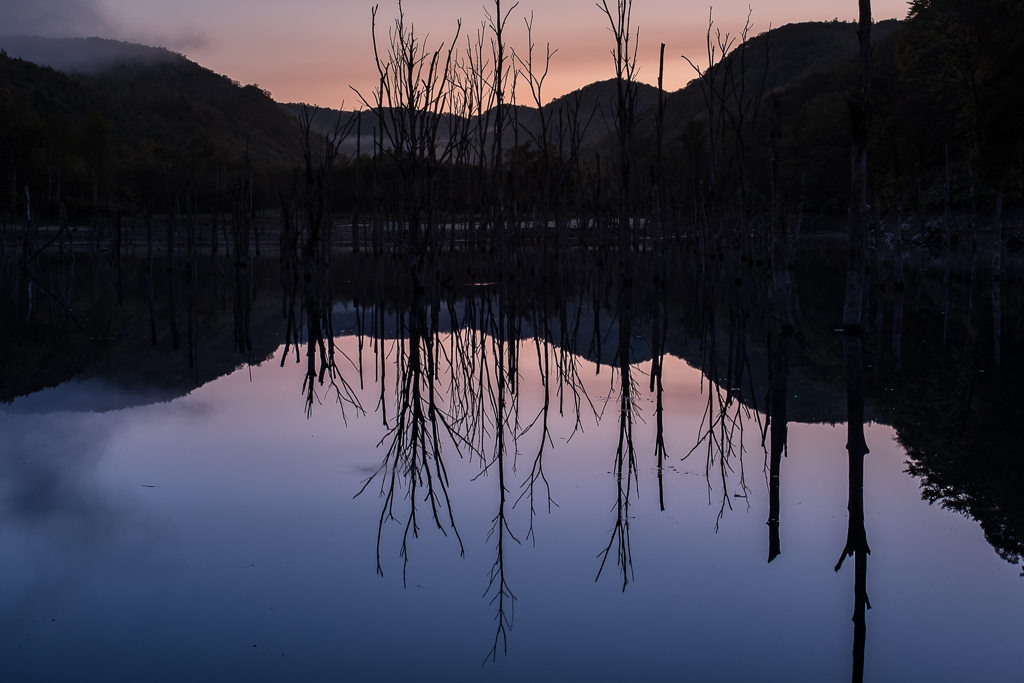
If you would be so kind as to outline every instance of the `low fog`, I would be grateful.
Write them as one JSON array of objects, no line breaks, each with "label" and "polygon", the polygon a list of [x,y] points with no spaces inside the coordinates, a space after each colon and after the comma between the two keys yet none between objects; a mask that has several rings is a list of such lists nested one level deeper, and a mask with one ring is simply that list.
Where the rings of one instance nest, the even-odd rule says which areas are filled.
[{"label": "low fog", "polygon": [[[183,40],[142,40],[137,36],[127,36],[107,15],[97,0],[0,0],[0,45],[9,55],[66,72],[88,74],[101,72],[122,64],[151,64],[180,58],[177,54],[166,49],[146,47],[134,43],[178,44]],[[130,39],[132,43],[120,42],[115,39]],[[196,41],[192,36],[183,42]]]},{"label": "low fog", "polygon": [[89,74],[102,72],[122,64],[148,65],[182,58],[169,50],[99,38],[44,38],[36,36],[2,36],[0,40],[0,47],[12,57],[16,57],[65,72]]}]

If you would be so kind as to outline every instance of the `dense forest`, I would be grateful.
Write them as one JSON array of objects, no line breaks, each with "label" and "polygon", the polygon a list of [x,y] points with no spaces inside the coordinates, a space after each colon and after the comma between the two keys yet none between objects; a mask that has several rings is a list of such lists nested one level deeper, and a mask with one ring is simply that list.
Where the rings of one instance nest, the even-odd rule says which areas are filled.
[{"label": "dense forest", "polygon": [[[89,223],[96,208],[134,210],[153,197],[165,211],[170,193],[192,180],[208,190],[227,187],[231,178],[251,175],[261,188],[270,187],[272,173],[289,174],[297,158],[299,127],[260,87],[243,86],[168,51],[136,46],[97,39],[68,39],[86,55],[107,54],[108,58],[88,72],[63,72],[0,52],[0,138],[4,153],[5,185],[12,190],[4,199],[9,221],[26,211],[25,187],[30,191],[32,204],[55,218],[58,199],[66,202],[72,223]],[[40,58],[58,48],[65,40],[17,39],[13,44],[25,51],[35,46]]]}]

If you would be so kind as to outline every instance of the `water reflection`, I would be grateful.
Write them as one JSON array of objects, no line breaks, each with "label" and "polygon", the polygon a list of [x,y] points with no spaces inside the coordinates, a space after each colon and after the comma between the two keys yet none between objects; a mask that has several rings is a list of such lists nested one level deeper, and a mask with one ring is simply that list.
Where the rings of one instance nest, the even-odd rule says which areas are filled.
[{"label": "water reflection", "polygon": [[[378,479],[383,502],[377,537],[377,572],[383,576],[381,561],[381,541],[386,521],[398,521],[404,526],[400,555],[403,559],[403,584],[408,566],[410,535],[417,538],[420,530],[416,504],[421,500],[428,504],[430,520],[445,534],[446,526],[452,530],[464,555],[448,491],[449,481],[442,454],[442,431],[451,437],[455,448],[460,454],[462,445],[472,449],[476,442],[472,432],[459,434],[451,427],[466,417],[446,413],[438,404],[436,354],[439,315],[432,315],[433,330],[427,328],[427,310],[422,287],[415,287],[409,315],[398,314],[398,339],[395,346],[397,374],[395,411],[390,421],[383,412],[387,432],[380,442],[386,449],[380,468],[369,478],[360,493]],[[409,504],[408,513],[397,512],[395,506],[404,500]],[[382,363],[381,385],[383,390],[384,367]],[[380,338],[380,346],[384,347],[385,339]],[[504,503],[504,489],[502,489],[502,510]]]},{"label": "water reflection", "polygon": [[779,344],[773,353],[770,398],[770,462],[769,477],[770,507],[768,523],[769,533],[768,563],[772,562],[781,552],[780,526],[781,504],[781,463],[787,447],[788,433],[788,415],[787,411],[788,391],[789,360],[794,334],[793,330],[783,330]]},{"label": "water reflection", "polygon": [[[453,494],[453,467],[473,466],[475,486],[487,491],[487,547],[491,558],[482,599],[494,610],[494,637],[486,659],[510,652],[518,587],[530,581],[514,559],[523,540],[535,545],[542,522],[567,492],[554,491],[545,466],[572,450],[556,442],[603,429],[602,444],[590,457],[607,464],[604,495],[606,542],[592,548],[594,578],[617,571],[616,588],[625,591],[659,555],[648,543],[634,543],[651,505],[667,516],[682,506],[673,496],[676,469],[699,463],[717,531],[731,511],[750,509],[755,494],[767,490],[768,562],[779,568],[789,522],[783,467],[792,423],[846,421],[848,462],[848,536],[835,570],[854,559],[853,680],[863,680],[865,668],[868,546],[865,513],[865,423],[892,423],[927,499],[972,517],[1001,557],[1018,564],[1024,551],[1024,519],[1016,454],[1021,406],[1016,310],[1001,301],[1020,301],[1019,280],[1004,272],[992,282],[992,317],[973,314],[975,282],[952,276],[949,260],[909,270],[904,284],[902,252],[894,281],[872,291],[875,319],[862,336],[834,333],[842,283],[832,250],[808,251],[792,275],[773,280],[755,263],[701,270],[683,254],[641,255],[621,265],[587,253],[544,256],[527,265],[453,255],[445,259],[348,256],[328,260],[314,250],[252,260],[187,251],[183,269],[172,251],[157,258],[150,247],[140,262],[81,253],[75,262],[40,261],[32,277],[57,283],[46,307],[23,287],[16,271],[4,269],[5,349],[3,399],[14,402],[5,421],[32,404],[44,412],[61,404],[38,399],[43,388],[99,379],[130,398],[87,408],[111,409],[177,398],[242,366],[255,366],[282,348],[279,364],[302,361],[302,411],[308,420],[328,411],[345,422],[376,412],[381,422],[375,468],[363,482],[359,505],[376,500],[376,571],[384,576],[389,556],[397,552],[407,588],[417,540],[427,526],[452,539],[463,557],[479,538],[462,535],[467,518],[478,511]],[[667,362],[675,357],[702,371],[699,427],[681,442],[666,404]],[[29,506],[77,499],[58,487],[18,485],[11,499]],[[765,452],[764,484],[751,483],[749,453],[760,445]],[[641,478],[654,474],[658,503],[641,498]],[[236,242],[247,240],[245,210],[235,210]],[[180,344],[177,317],[184,302],[187,343]],[[4,453],[15,458],[29,447],[14,438]],[[356,355],[346,356],[339,339],[356,337]],[[100,283],[91,293],[70,284],[77,278]],[[281,240],[288,240],[291,208],[285,207]],[[280,401],[280,411],[299,407],[289,393]],[[886,308],[892,305],[891,335],[883,335]],[[117,305],[104,295],[116,281]],[[71,314],[82,320],[84,334],[69,323]],[[83,449],[54,440],[61,452]],[[584,376],[591,362],[599,378]]]},{"label": "water reflection", "polygon": [[835,568],[837,574],[842,567],[846,558],[851,557],[855,559],[853,674],[853,682],[858,683],[863,680],[866,638],[866,610],[871,608],[867,593],[867,557],[871,552],[867,539],[864,506],[864,460],[869,451],[864,435],[864,388],[862,346],[860,334],[844,333],[843,347],[846,370],[848,411],[847,428],[847,449],[849,457],[849,510],[847,540]]},{"label": "water reflection", "polygon": [[49,415],[14,416],[0,414],[0,423],[4,437],[0,446],[0,513],[7,524],[14,522],[31,526],[55,526],[84,540],[104,531],[119,516],[114,508],[89,485],[94,470],[115,429],[115,425],[97,425],[74,415],[56,419]]},{"label": "water reflection", "polygon": [[620,284],[616,310],[618,319],[618,344],[616,354],[618,373],[618,435],[612,474],[616,481],[615,518],[608,544],[599,555],[601,562],[597,572],[597,579],[601,575],[610,554],[614,548],[624,591],[633,575],[632,551],[630,541],[630,499],[632,488],[637,487],[636,495],[639,496],[636,449],[634,445],[633,430],[635,417],[637,388],[632,372],[631,352],[633,337],[632,284],[626,279]]}]

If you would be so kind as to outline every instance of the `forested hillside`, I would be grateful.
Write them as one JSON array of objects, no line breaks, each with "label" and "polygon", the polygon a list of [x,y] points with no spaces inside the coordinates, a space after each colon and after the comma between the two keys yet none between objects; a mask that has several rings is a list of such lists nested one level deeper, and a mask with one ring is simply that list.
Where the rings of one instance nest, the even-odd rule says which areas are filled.
[{"label": "forested hillside", "polygon": [[[914,2],[902,29],[878,40],[873,51],[871,140],[869,162],[873,190],[884,208],[892,208],[897,201],[926,210],[940,210],[947,204],[956,211],[970,210],[972,202],[991,211],[1001,186],[1005,200],[1019,205],[1024,187],[1024,137],[1017,121],[1022,101],[1022,39],[1024,12],[998,0],[966,4],[940,0]],[[853,92],[857,77],[856,64],[851,60],[828,71],[810,76],[781,94],[783,104],[785,164],[795,188],[803,177],[810,209],[838,214],[846,210],[849,172],[849,116],[844,93]]]},{"label": "forested hillside", "polygon": [[[243,86],[171,52],[97,39],[51,40],[32,37],[26,44],[67,59],[57,63],[83,64],[88,54],[98,55],[86,73],[69,68],[70,74],[0,53],[0,146],[10,163],[4,164],[6,186],[18,191],[5,197],[8,208],[13,200],[17,214],[25,208],[24,185],[28,185],[37,207],[65,198],[73,218],[86,219],[93,204],[137,206],[152,196],[164,201],[169,189],[177,189],[192,181],[202,190],[216,185],[227,186],[232,178],[252,175],[257,195],[268,195],[282,177],[288,177],[298,158],[299,125],[257,86]],[[26,38],[13,43],[25,52]]]},{"label": "forested hillside", "polygon": [[[0,37],[12,54],[0,54],[0,147],[3,214],[15,224],[31,201],[46,215],[55,215],[58,200],[66,201],[72,221],[88,221],[97,206],[140,208],[153,197],[159,210],[190,184],[200,204],[222,211],[225,191],[250,177],[255,208],[278,208],[280,191],[289,192],[300,157],[299,105],[279,105],[256,85],[243,86],[170,51],[97,39],[56,40]],[[871,193],[885,211],[898,203],[926,210],[973,205],[991,210],[1001,186],[1008,205],[1020,203],[1024,181],[1024,144],[1018,120],[1022,102],[1024,11],[1008,0],[982,0],[968,5],[950,0],[914,0],[905,22],[890,20],[874,25],[870,162]],[[848,204],[850,124],[846,96],[856,85],[856,25],[839,21],[787,25],[730,45],[731,52],[710,66],[694,59],[703,76],[665,97],[663,182],[680,201],[690,201],[721,177],[743,190],[750,211],[768,193],[770,98],[778,100],[782,131],[782,164],[791,204],[801,203],[809,215],[842,217]],[[578,138],[578,172],[595,176],[598,159],[611,159],[615,126],[614,81],[602,81],[552,101],[544,107],[550,163],[566,164],[566,121],[589,124]],[[539,179],[540,112],[525,99],[528,88],[521,87],[515,106],[508,106],[502,147],[523,188]],[[642,178],[655,178],[657,88],[637,83],[633,166]],[[357,153],[373,154],[374,112],[363,116],[361,147],[354,128],[340,146],[342,166]],[[355,192],[351,165],[335,174],[334,211],[348,211]],[[340,113],[324,109],[313,128],[327,131]],[[14,53],[59,67],[62,71],[14,57]],[[444,142],[449,122],[441,124],[437,143]]]}]

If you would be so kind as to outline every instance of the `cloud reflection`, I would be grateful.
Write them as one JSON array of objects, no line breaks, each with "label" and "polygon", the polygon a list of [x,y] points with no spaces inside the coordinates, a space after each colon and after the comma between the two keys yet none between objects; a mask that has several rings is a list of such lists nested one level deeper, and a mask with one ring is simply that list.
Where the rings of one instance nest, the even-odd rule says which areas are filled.
[{"label": "cloud reflection", "polygon": [[5,436],[0,442],[0,525],[51,525],[74,532],[76,536],[93,539],[105,529],[111,528],[119,515],[92,480],[117,424],[114,420],[98,420],[85,415],[64,414],[17,416],[0,413],[0,430]]}]

